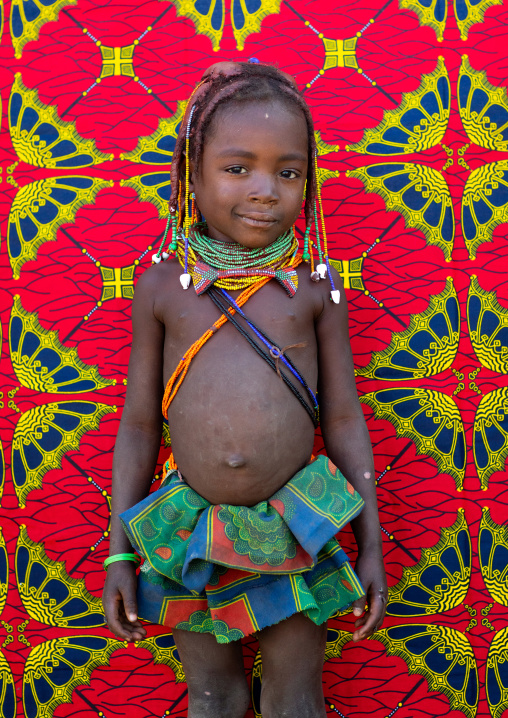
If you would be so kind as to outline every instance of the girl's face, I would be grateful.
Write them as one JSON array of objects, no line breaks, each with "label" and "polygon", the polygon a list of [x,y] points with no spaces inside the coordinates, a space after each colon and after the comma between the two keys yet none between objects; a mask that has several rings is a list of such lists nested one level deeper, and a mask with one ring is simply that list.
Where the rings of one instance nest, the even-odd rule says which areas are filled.
[{"label": "girl's face", "polygon": [[308,165],[308,137],[305,116],[296,108],[275,101],[226,106],[224,110],[219,109],[213,119],[205,140],[199,172],[192,171],[191,180],[199,208],[206,219],[210,238],[233,241],[250,248],[265,247],[290,228],[300,213]]}]

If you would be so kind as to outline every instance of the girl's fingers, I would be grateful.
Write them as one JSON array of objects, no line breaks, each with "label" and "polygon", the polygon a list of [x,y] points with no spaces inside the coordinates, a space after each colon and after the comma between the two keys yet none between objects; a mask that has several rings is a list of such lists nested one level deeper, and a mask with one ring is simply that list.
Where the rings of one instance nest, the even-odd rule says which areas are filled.
[{"label": "girl's fingers", "polygon": [[[137,640],[142,640],[146,634],[146,630],[142,625],[137,618],[137,609],[134,592],[128,588],[120,592],[112,599],[106,600],[104,605],[107,620],[107,624],[112,633],[121,640],[126,640],[130,642]],[[135,616],[133,620],[130,620],[131,616]]]},{"label": "girl's fingers", "polygon": [[146,635],[146,629],[137,621],[133,623],[127,622],[129,621],[125,621],[120,625],[122,625],[123,633],[121,638],[130,642],[135,641],[143,640]]},{"label": "girl's fingers", "polygon": [[360,616],[364,613],[365,609],[366,598],[367,597],[363,596],[353,602],[353,614],[356,616]]},{"label": "girl's fingers", "polygon": [[381,626],[383,622],[386,610],[386,602],[380,597],[376,596],[370,604],[368,609],[365,614],[355,621],[355,625],[356,629],[353,634],[353,640],[356,641],[367,638],[374,634]]},{"label": "girl's fingers", "polygon": [[123,605],[123,610],[128,619],[131,623],[137,621],[137,608],[136,589],[135,584],[131,584],[129,581],[120,587],[121,598]]}]

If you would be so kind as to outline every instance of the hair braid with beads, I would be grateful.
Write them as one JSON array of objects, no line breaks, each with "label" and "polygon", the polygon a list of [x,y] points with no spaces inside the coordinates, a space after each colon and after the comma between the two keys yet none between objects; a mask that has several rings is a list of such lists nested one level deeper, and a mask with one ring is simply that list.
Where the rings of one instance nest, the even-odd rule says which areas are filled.
[{"label": "hair braid with beads", "polygon": [[185,114],[181,123],[174,150],[171,168],[171,193],[169,204],[171,211],[179,210],[179,225],[183,222],[185,209],[181,200],[181,186],[185,161],[186,134],[190,112],[194,108],[189,137],[189,160],[194,163],[195,171],[198,172],[202,158],[204,143],[216,111],[230,105],[238,105],[259,102],[274,101],[298,108],[303,114],[307,123],[308,145],[308,162],[305,205],[306,227],[310,227],[314,220],[314,208],[317,180],[314,160],[316,147],[312,117],[308,106],[290,77],[273,66],[260,64],[235,62],[237,69],[236,73],[210,75],[202,80],[189,100]]}]

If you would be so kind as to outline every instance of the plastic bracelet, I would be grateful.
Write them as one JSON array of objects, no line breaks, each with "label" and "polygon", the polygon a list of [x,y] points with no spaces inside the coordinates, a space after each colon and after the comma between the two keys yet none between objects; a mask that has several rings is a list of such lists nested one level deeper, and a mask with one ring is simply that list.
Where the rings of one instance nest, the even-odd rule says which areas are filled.
[{"label": "plastic bracelet", "polygon": [[141,559],[137,554],[131,553],[121,553],[110,556],[104,560],[103,566],[106,571],[110,564],[119,561],[131,561],[135,562],[138,567],[141,563]]}]

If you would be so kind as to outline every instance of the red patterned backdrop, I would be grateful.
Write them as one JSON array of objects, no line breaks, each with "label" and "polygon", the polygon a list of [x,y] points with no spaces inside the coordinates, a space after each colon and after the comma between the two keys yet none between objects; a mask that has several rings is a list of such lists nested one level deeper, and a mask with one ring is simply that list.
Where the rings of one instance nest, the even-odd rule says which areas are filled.
[{"label": "red patterned backdrop", "polygon": [[[0,550],[0,717],[136,717],[186,716],[186,686],[168,629],[150,627],[145,642],[123,646],[104,627],[100,598],[108,545],[112,452],[125,394],[133,289],[166,225],[170,159],[183,104],[205,68],[215,60],[259,58],[293,74],[311,106],[319,136],[319,166],[333,260],[345,279],[358,384],[374,447],[385,555],[390,587],[389,615],[382,630],[361,646],[350,643],[351,615],[331,619],[323,678],[329,716],[420,718],[439,716],[501,718],[508,707],[508,544],[505,460],[508,453],[508,228],[507,9],[498,0],[390,0],[383,2],[328,0],[180,0],[169,1],[15,0],[2,7],[0,175],[1,378],[0,407],[2,508]],[[249,716],[259,715],[260,662],[255,639],[244,645],[254,704]],[[341,538],[355,557],[350,534]]]}]

